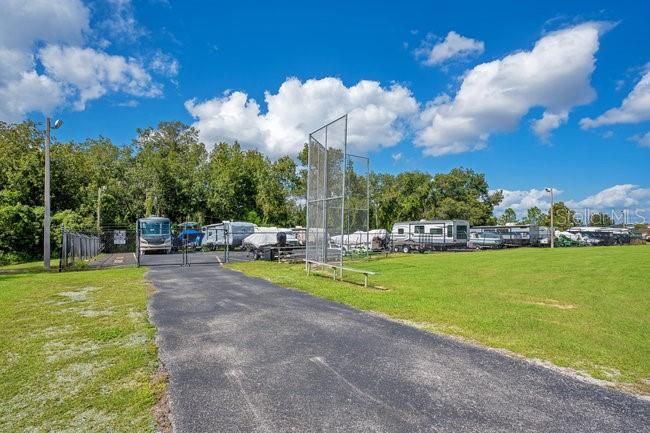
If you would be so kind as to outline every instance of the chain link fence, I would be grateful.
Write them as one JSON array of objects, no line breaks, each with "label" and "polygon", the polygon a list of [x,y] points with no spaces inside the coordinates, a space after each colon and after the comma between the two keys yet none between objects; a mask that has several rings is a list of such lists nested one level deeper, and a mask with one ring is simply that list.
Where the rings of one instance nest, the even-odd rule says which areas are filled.
[{"label": "chain link fence", "polygon": [[63,225],[61,228],[61,245],[60,254],[59,271],[63,271],[79,262],[86,262],[96,257],[102,250],[102,244],[99,236],[67,231]]}]

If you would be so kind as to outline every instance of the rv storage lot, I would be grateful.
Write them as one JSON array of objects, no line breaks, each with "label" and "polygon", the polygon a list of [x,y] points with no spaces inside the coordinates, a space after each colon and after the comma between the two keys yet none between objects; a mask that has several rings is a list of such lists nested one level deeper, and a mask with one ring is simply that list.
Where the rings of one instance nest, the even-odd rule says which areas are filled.
[{"label": "rv storage lot", "polygon": [[[335,282],[330,279],[305,275],[303,264],[289,265],[265,262],[240,263],[232,266],[250,275],[262,277],[282,285],[299,289],[321,297],[416,323],[429,330],[465,337],[491,347],[507,349],[525,356],[550,361],[556,365],[573,368],[645,394],[650,394],[650,346],[646,343],[650,331],[650,246],[625,246],[604,248],[522,249],[473,253],[450,253],[397,255],[352,265],[380,273],[371,279],[371,284],[388,290],[366,289],[353,284]],[[347,275],[346,279],[355,280],[356,275]]]}]

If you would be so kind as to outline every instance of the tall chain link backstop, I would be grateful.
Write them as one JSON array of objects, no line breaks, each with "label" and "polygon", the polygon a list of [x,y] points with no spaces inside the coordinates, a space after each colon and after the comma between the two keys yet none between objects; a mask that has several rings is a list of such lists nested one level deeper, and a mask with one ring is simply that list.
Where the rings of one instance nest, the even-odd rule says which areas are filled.
[{"label": "tall chain link backstop", "polygon": [[357,253],[367,254],[370,240],[368,236],[369,176],[369,158],[347,154],[347,114],[315,131],[309,135],[308,151],[307,209],[306,259],[312,262],[343,265],[344,257]]}]

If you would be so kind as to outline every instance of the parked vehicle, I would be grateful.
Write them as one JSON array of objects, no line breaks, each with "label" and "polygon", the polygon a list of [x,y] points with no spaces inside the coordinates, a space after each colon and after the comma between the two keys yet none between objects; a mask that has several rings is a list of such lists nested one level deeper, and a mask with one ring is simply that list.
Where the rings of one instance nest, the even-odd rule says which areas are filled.
[{"label": "parked vehicle", "polygon": [[502,248],[505,246],[504,242],[502,238],[499,234],[491,232],[486,231],[482,232],[470,232],[470,240],[467,246],[479,249],[497,249]]},{"label": "parked vehicle", "polygon": [[241,246],[243,239],[255,232],[256,225],[248,222],[228,221],[223,222],[202,227],[203,236],[201,245],[210,249],[215,249],[218,247],[223,247],[227,244],[231,248]]},{"label": "parked vehicle", "polygon": [[471,227],[470,232],[473,233],[478,233],[489,232],[498,234],[501,238],[505,246],[521,246],[538,245],[541,238],[549,235],[543,236],[543,228],[533,224],[507,224],[505,225],[483,226],[477,226]]},{"label": "parked vehicle", "polygon": [[628,228],[616,227],[572,227],[567,230],[566,233],[579,237],[578,241],[584,244],[591,245],[614,245],[629,244],[631,240],[631,233]]},{"label": "parked vehicle", "polygon": [[337,248],[343,248],[343,253],[348,253],[354,251],[380,250],[384,249],[388,235],[387,229],[375,229],[368,231],[358,231],[345,235],[337,235],[330,238],[332,247]]},{"label": "parked vehicle", "polygon": [[469,231],[469,222],[464,220],[421,220],[419,221],[399,222],[393,225],[391,233],[391,246],[394,251],[399,251],[407,253],[413,251],[418,251],[420,252],[438,250],[446,250],[452,248],[466,248],[467,246]]},{"label": "parked vehicle", "polygon": [[169,218],[153,216],[147,218],[142,218],[137,220],[137,225],[139,237],[139,242],[138,246],[140,254],[144,254],[154,251],[168,253],[172,250],[172,239],[170,222]]},{"label": "parked vehicle", "polygon": [[179,233],[173,238],[173,249],[176,250],[186,249],[191,250],[195,250],[200,248],[202,243],[203,232],[198,229],[198,224],[194,222],[184,222],[179,224]]},{"label": "parked vehicle", "polygon": [[242,248],[254,255],[255,259],[266,258],[270,260],[274,259],[276,254],[282,252],[286,254],[298,249],[302,250],[305,248],[301,246],[295,233],[290,229],[271,227],[263,228],[257,228],[256,232],[246,237],[242,242]]}]

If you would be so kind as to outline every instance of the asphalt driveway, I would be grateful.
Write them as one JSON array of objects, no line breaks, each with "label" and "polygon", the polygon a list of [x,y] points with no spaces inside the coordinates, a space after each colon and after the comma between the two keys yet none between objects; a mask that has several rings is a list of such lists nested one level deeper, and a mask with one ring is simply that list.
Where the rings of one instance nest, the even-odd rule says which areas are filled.
[{"label": "asphalt driveway", "polygon": [[149,308],[157,328],[161,359],[169,370],[172,420],[176,432],[483,432],[650,432],[650,402],[612,390],[585,383],[526,362],[403,325],[212,265],[152,268],[147,275],[157,289]]}]

